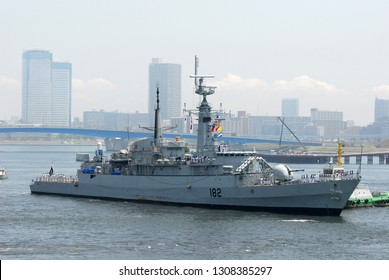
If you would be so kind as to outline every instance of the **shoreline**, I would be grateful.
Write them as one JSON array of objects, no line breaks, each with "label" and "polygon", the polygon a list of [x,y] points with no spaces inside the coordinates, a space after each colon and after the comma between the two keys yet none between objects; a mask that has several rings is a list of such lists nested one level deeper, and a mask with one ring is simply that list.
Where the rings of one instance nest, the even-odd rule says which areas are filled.
[{"label": "shoreline", "polygon": [[[52,146],[60,146],[64,145],[75,146],[95,146],[99,140],[95,140],[75,141],[39,141],[35,140],[21,141],[17,141],[13,140],[9,141],[3,141],[5,140],[1,141],[0,142],[0,147],[1,145],[20,146],[24,145],[39,146],[49,145]],[[104,141],[101,141],[103,144],[104,146]]]},{"label": "shoreline", "polygon": [[[69,141],[65,140],[0,140],[0,146],[21,146],[25,145],[32,146],[89,146],[96,146],[98,142],[101,142],[104,147],[105,143],[104,139],[93,139],[83,140],[79,139],[75,140],[73,139]],[[337,150],[335,146],[329,146],[325,147],[324,146],[320,147],[306,147],[308,151],[308,154],[319,154],[317,155],[326,154],[336,154]],[[386,153],[386,151],[389,155],[389,149],[386,147],[382,147],[378,148],[371,145],[372,146],[365,146],[362,153],[373,153],[377,152]],[[254,147],[258,150],[265,150],[272,151],[278,147],[274,144],[270,144],[257,145],[253,145],[248,145]],[[348,153],[356,154],[361,152],[361,147],[347,147],[343,149],[343,154],[350,154]]]}]

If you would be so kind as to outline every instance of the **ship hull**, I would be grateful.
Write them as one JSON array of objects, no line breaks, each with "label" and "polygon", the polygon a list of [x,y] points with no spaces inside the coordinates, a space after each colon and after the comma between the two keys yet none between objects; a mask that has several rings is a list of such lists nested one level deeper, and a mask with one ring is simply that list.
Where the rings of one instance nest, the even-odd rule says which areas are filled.
[{"label": "ship hull", "polygon": [[59,195],[116,200],[120,200],[181,205],[187,205],[211,208],[248,210],[253,211],[264,211],[278,213],[339,216],[354,189],[359,184],[359,179],[354,179],[338,181],[327,181],[303,183],[299,181],[295,183],[268,186],[262,185],[239,185],[239,176],[232,175],[226,176],[125,176],[79,174],[78,182],[63,182],[37,181],[30,185],[31,193]]}]

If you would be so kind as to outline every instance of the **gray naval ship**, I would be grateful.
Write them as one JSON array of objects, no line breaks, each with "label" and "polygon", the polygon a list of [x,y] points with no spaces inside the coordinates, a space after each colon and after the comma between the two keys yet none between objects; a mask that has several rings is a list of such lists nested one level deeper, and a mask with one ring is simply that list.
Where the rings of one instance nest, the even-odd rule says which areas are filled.
[{"label": "gray naval ship", "polygon": [[301,214],[339,216],[351,195],[361,180],[360,172],[345,171],[342,166],[328,165],[316,175],[294,177],[295,172],[285,165],[277,165],[273,167],[254,151],[230,151],[225,148],[221,149],[211,131],[213,113],[206,97],[214,93],[215,87],[206,87],[203,80],[214,76],[194,75],[196,88],[195,92],[203,98],[198,110],[197,150],[191,153],[185,141],[169,140],[163,138],[160,119],[159,94],[157,87],[154,132],[152,137],[136,141],[127,149],[113,153],[109,159],[104,156],[100,145],[97,149],[95,157],[91,160],[82,163],[75,177],[66,177],[62,175],[47,174],[37,178],[30,186],[31,193],[61,195],[116,200],[122,200],[215,208],[228,208],[246,210]]}]

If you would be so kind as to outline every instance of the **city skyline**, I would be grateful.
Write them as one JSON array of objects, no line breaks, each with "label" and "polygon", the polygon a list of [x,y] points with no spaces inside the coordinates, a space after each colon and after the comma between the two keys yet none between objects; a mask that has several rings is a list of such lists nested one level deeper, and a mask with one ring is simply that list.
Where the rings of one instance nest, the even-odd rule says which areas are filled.
[{"label": "city skyline", "polygon": [[71,59],[73,66],[73,117],[82,117],[82,111],[97,110],[131,112],[148,112],[148,65],[151,57],[162,57],[166,61],[182,65],[182,103],[186,103],[188,108],[195,108],[198,100],[193,91],[193,81],[189,77],[194,71],[194,55],[198,55],[200,59],[199,73],[212,74],[217,77],[207,83],[218,87],[210,100],[216,107],[221,101],[226,110],[247,112],[252,115],[281,115],[281,99],[286,98],[299,98],[300,115],[308,116],[311,108],[344,112],[344,120],[355,120],[357,125],[366,125],[373,122],[375,98],[389,99],[389,39],[385,36],[389,21],[387,14],[389,2],[374,0],[367,3],[351,1],[292,1],[242,1],[238,3],[226,1],[197,1],[194,6],[178,1],[151,2],[115,1],[111,3],[83,1],[79,2],[67,1],[52,3],[40,0],[32,2],[26,1],[6,2],[0,12],[2,31],[2,46],[0,70],[0,99],[8,102],[1,102],[0,119],[8,120],[13,116],[21,116],[21,72],[20,53],[28,49],[47,49],[55,53],[57,58]]}]

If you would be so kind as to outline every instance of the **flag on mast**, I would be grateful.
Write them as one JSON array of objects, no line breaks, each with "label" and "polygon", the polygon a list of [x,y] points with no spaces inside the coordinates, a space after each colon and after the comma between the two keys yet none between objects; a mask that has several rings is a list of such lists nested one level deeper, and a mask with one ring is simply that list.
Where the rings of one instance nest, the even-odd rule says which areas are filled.
[{"label": "flag on mast", "polygon": [[49,174],[51,177],[54,173],[53,167],[51,166],[49,173]]},{"label": "flag on mast", "polygon": [[192,135],[193,132],[193,123],[192,116],[190,116],[190,125],[189,130]]}]

